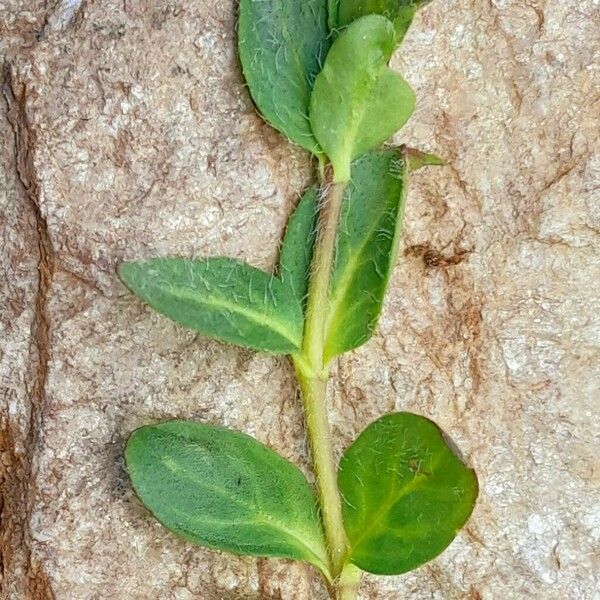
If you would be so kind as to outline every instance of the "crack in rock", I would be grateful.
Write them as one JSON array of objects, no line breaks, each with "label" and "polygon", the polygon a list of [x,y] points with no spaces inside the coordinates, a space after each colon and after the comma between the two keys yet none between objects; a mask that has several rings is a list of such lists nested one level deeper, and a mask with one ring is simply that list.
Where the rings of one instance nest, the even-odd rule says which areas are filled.
[{"label": "crack in rock", "polygon": [[[38,202],[39,186],[33,160],[33,135],[29,128],[25,105],[25,87],[19,89],[14,81],[10,64],[5,62],[2,71],[2,92],[8,109],[6,117],[14,133],[15,165],[16,174],[23,188],[23,196],[29,203],[35,219],[37,238],[38,264],[38,283],[35,301],[35,312],[31,335],[33,345],[30,360],[32,381],[30,415],[25,445],[29,454],[25,462],[23,470],[12,484],[13,488],[18,487],[17,493],[27,494],[27,505],[26,514],[19,515],[9,514],[10,519],[21,518],[20,527],[14,527],[14,535],[17,539],[9,540],[8,545],[13,547],[16,543],[27,555],[27,586],[32,598],[43,600],[54,598],[48,578],[40,566],[32,559],[29,540],[30,536],[27,527],[27,520],[32,508],[32,503],[29,491],[35,476],[34,458],[37,436],[45,394],[45,388],[48,372],[50,327],[47,312],[48,297],[54,271],[54,253],[46,221],[40,210]],[[3,487],[2,494],[9,494],[10,490]],[[2,539],[2,554],[7,539]],[[16,449],[8,448],[14,454]]]}]

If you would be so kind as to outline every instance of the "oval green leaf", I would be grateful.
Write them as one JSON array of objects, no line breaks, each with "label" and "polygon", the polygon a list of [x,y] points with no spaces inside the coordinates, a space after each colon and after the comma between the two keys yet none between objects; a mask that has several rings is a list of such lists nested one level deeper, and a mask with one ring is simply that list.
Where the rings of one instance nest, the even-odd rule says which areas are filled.
[{"label": "oval green leaf", "polygon": [[316,498],[304,475],[287,460],[247,435],[220,427],[181,421],[173,421],[137,429],[129,438],[125,452],[126,465],[134,488],[141,501],[163,525],[182,538],[207,547],[245,555],[286,558],[309,562],[327,574],[327,557]]},{"label": "oval green leaf", "polygon": [[392,23],[385,17],[378,15],[368,15],[353,22],[336,39],[327,56],[322,70],[316,78],[310,102],[310,119],[315,137],[334,167],[334,182],[345,182],[349,180],[351,161],[378,146],[404,125],[412,113],[415,105],[414,93],[404,79],[386,66],[395,48],[395,32]]},{"label": "oval green leaf", "polygon": [[344,27],[360,17],[371,14],[377,14],[385,16],[394,23],[394,27],[396,31],[396,44],[400,43],[406,34],[418,9],[432,0],[339,0],[338,7],[336,14],[336,28]]},{"label": "oval green leaf", "polygon": [[295,298],[305,307],[308,288],[310,270],[316,233],[318,210],[318,187],[312,186],[304,195],[298,204],[288,223],[280,252],[279,271],[279,276],[283,283],[291,288]]},{"label": "oval green leaf", "polygon": [[416,568],[440,554],[451,542],[472,513],[478,493],[478,485],[474,471],[466,467],[449,447],[440,429],[427,418],[408,413],[395,413],[384,416],[367,427],[341,459],[338,481],[343,500],[343,518],[350,544],[349,561],[369,573],[389,575],[401,574]]},{"label": "oval green leaf", "polygon": [[329,49],[327,14],[327,4],[325,0],[241,0],[239,7],[238,38],[239,54],[243,70],[251,95],[259,110],[267,121],[291,140],[314,154],[321,153],[312,133],[308,116],[309,99],[314,79],[321,67],[323,58]]},{"label": "oval green leaf", "polygon": [[326,327],[325,358],[326,363],[336,356],[360,346],[370,339],[379,319],[390,276],[396,261],[401,228],[407,178],[406,163],[399,148],[370,152],[352,164],[352,179],[347,188],[341,214],[330,292],[330,306]]},{"label": "oval green leaf", "polygon": [[119,274],[124,283],[140,298],[156,310],[178,323],[215,339],[275,354],[288,354],[298,349],[301,344],[303,325],[302,310],[291,289],[276,278],[244,263],[230,258],[210,258],[202,260],[192,260],[180,258],[151,259],[146,262],[133,262],[120,265]]}]

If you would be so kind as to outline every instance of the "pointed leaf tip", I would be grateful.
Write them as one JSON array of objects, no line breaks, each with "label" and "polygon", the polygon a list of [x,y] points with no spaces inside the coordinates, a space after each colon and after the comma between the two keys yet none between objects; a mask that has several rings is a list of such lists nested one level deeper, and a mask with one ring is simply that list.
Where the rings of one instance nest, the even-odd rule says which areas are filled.
[{"label": "pointed leaf tip", "polygon": [[409,171],[415,171],[427,166],[444,166],[448,163],[443,159],[434,154],[423,152],[417,149],[405,146],[403,148],[403,152],[406,159]]}]

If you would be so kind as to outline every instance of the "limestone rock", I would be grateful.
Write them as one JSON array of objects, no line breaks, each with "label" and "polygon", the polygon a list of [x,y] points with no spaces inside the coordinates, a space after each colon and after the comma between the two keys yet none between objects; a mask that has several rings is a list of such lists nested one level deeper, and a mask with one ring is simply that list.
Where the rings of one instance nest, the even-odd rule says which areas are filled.
[{"label": "limestone rock", "polygon": [[[276,134],[256,115],[243,84],[235,52],[235,3],[231,0],[182,1],[26,2],[0,0],[0,52],[4,57],[0,168],[2,175],[0,233],[2,259],[0,384],[2,472],[2,598],[9,599],[305,599],[324,598],[324,588],[308,566],[228,556],[191,546],[171,536],[139,505],[128,484],[122,462],[123,441],[136,426],[168,417],[199,419],[245,430],[311,472],[293,373],[286,361],[203,340],[143,307],[119,283],[114,268],[123,259],[173,255],[230,255],[270,269],[288,215],[311,174],[307,157]],[[378,333],[370,343],[338,362],[330,407],[338,453],[373,419],[385,411],[407,409],[433,418],[451,435],[480,476],[481,498],[469,526],[439,559],[411,574],[395,578],[366,577],[361,592],[363,599],[594,598],[599,585],[594,568],[600,521],[593,488],[598,486],[598,418],[594,419],[600,380],[600,266],[599,13],[596,1],[437,0],[422,11],[394,63],[418,92],[418,111],[396,140],[445,156],[448,167],[423,170],[413,178],[407,206],[404,246]]]}]

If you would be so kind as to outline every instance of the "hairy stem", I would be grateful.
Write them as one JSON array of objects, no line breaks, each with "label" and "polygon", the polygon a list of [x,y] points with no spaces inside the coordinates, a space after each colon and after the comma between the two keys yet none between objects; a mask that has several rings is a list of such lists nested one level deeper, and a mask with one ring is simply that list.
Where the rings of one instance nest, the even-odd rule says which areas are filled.
[{"label": "hairy stem", "polygon": [[301,387],[306,415],[306,423],[312,451],[313,462],[330,561],[331,574],[336,581],[336,595],[339,600],[352,600],[356,597],[357,585],[352,588],[343,583],[341,576],[347,555],[347,539],[342,520],[341,504],[327,412],[326,398],[328,371],[324,361],[324,352],[329,289],[334,258],[337,231],[344,192],[346,185],[331,183],[332,173],[329,167],[325,172],[318,230],[309,290],[303,348],[301,354],[295,358],[296,373]]},{"label": "hairy stem", "polygon": [[314,253],[308,296],[306,321],[302,354],[312,368],[320,376],[327,377],[324,361],[325,329],[326,325],[329,289],[334,258],[337,232],[344,192],[347,184],[331,183],[332,171],[330,167],[326,169],[321,196],[321,205],[318,224],[318,233]]}]

